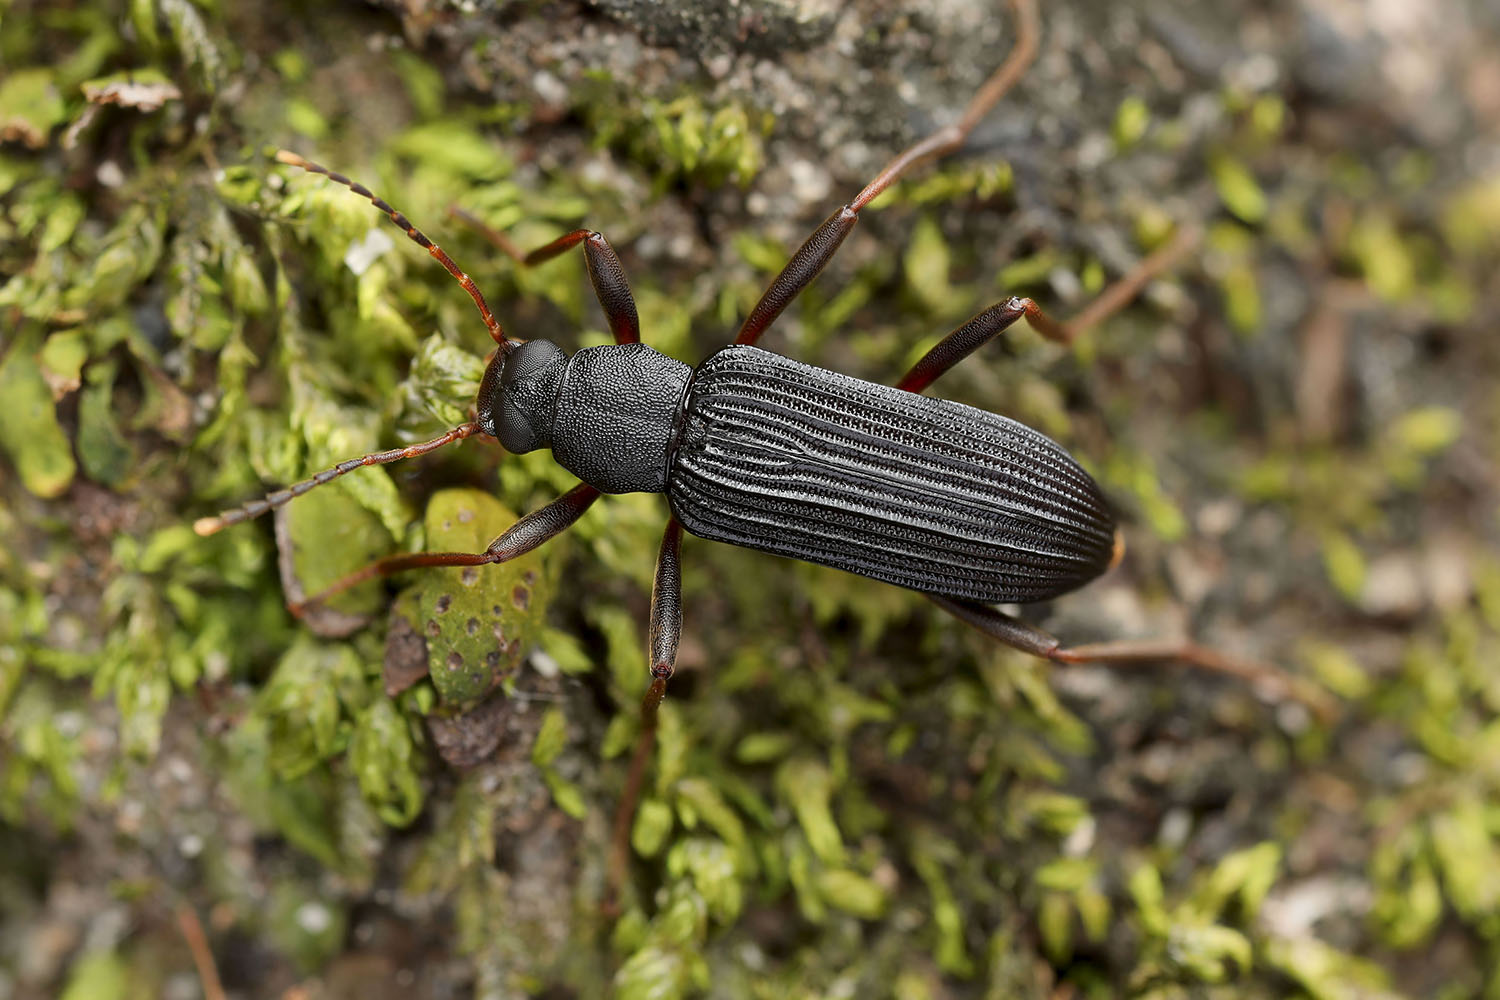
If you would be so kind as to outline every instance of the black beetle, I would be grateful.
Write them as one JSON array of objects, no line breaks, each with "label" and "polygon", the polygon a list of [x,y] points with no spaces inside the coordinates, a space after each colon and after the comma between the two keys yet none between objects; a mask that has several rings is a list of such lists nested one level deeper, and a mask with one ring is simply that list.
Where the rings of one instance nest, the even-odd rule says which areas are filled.
[{"label": "black beetle", "polygon": [[[757,339],[830,260],[866,206],[914,164],[955,150],[1036,54],[1038,29],[1032,0],[1016,0],[1020,29],[1016,48],[970,102],[961,119],[902,152],[854,199],[827,219],[795,253],[746,319],[734,342],[693,368],[641,344],[637,313],[623,269],[605,237],[582,228],[525,255],[497,233],[490,238],[523,265],[536,264],[582,245],[591,280],[617,343],[567,354],[550,341],[508,339],[472,280],[406,218],[362,185],[289,152],[278,153],[279,161],[325,175],[367,198],[446,268],[471,295],[498,346],[480,383],[475,419],[429,442],[356,458],[233,511],[196,522],[201,535],[255,516],[356,468],[411,457],[477,433],[492,436],[513,453],[546,448],[583,483],[523,518],[480,553],[421,553],[390,556],[341,581],[308,603],[372,577],[420,567],[495,564],[532,550],[571,525],[603,493],[664,492],[673,511],[661,545],[652,596],[649,647],[652,682],[642,707],[649,734],[674,663],[681,627],[680,549],[682,532],[833,567],[922,592],[965,622],[1016,648],[1060,662],[1115,662],[1170,658],[1290,689],[1290,680],[1268,665],[1233,658],[1185,640],[1107,642],[1071,648],[992,605],[1045,600],[1078,588],[1114,565],[1122,550],[1112,514],[1098,486],[1058,444],[1020,423],[964,404],[919,395],[934,379],[1023,316],[1044,336],[1063,342],[1119,306],[1192,244],[1189,229],[1102,295],[1095,307],[1068,324],[1053,322],[1028,298],[1012,298],[982,312],[947,336],[891,388],[828,371],[753,347]],[[648,741],[642,741],[621,816],[628,817]]]}]

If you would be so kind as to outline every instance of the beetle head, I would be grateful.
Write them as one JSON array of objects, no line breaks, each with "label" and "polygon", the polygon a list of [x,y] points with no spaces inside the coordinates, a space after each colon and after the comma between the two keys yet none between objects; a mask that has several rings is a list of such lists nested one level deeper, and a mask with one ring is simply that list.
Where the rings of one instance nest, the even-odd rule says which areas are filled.
[{"label": "beetle head", "polygon": [[477,398],[477,421],[481,432],[496,437],[509,452],[522,453],[550,446],[556,398],[567,357],[563,350],[548,340],[532,340],[496,352],[486,369]]}]

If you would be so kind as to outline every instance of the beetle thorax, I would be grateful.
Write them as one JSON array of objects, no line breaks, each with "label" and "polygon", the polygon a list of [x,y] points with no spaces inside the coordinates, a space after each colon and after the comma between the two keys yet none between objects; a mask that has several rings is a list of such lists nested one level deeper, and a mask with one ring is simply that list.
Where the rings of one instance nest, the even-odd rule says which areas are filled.
[{"label": "beetle thorax", "polygon": [[558,463],[605,493],[663,492],[678,410],[693,369],[638,342],[583,349],[570,357],[552,342],[532,340],[494,358],[484,377],[477,404],[481,432],[495,436],[506,449],[516,454],[549,447]]}]

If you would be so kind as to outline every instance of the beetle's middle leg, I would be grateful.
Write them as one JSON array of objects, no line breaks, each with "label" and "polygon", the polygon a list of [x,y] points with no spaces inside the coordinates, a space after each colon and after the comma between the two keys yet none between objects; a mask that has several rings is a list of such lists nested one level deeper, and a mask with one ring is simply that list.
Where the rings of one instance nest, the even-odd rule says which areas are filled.
[{"label": "beetle's middle leg", "polygon": [[584,249],[588,274],[615,341],[619,344],[640,342],[639,320],[636,306],[625,271],[608,240],[598,230],[578,229],[528,252],[522,250],[507,235],[460,208],[454,207],[449,212],[475,228],[493,244],[522,266],[532,267],[552,259],[581,244]]},{"label": "beetle's middle leg", "polygon": [[1197,243],[1200,233],[1196,226],[1185,226],[1166,244],[1143,259],[1136,267],[1106,288],[1086,307],[1070,319],[1060,322],[1049,317],[1030,298],[1014,297],[986,309],[946,336],[915,364],[897,384],[898,388],[919,393],[955,365],[1024,316],[1036,331],[1051,340],[1066,345],[1082,333],[1106,319],[1130,302],[1150,280],[1168,269]]},{"label": "beetle's middle leg", "polygon": [[1012,297],[983,311],[947,335],[915,364],[897,384],[896,388],[919,393],[945,372],[1025,315],[1032,326],[1049,338],[1065,343],[1070,339],[1067,330],[1048,317],[1030,298]]},{"label": "beetle's middle leg", "polygon": [[1324,719],[1331,718],[1336,709],[1323,691],[1273,665],[1230,655],[1186,639],[1115,640],[1069,647],[1050,634],[986,604],[928,593],[929,599],[965,623],[1004,644],[1033,655],[1063,664],[1093,663],[1123,665],[1174,660],[1202,670],[1228,675],[1246,681],[1277,701],[1296,700]]},{"label": "beetle's middle leg", "polygon": [[681,545],[684,530],[673,516],[668,522],[659,551],[652,592],[648,640],[651,682],[641,705],[642,728],[632,759],[628,778],[615,815],[608,874],[610,893],[616,898],[624,880],[632,821],[644,782],[646,765],[654,745],[658,720],[658,709],[665,693],[667,680],[672,676],[682,629]]},{"label": "beetle's middle leg", "polygon": [[974,95],[958,121],[931,134],[896,156],[854,199],[824,221],[800,247],[768,287],[744,321],[734,343],[752,345],[829,262],[858,220],[858,213],[913,166],[959,149],[977,124],[1022,75],[1036,55],[1040,31],[1035,0],[1012,0],[1017,16],[1017,42],[1005,60]]},{"label": "beetle's middle leg", "polygon": [[548,504],[529,513],[496,538],[481,553],[441,552],[402,553],[380,559],[340,579],[316,595],[287,605],[294,615],[300,616],[307,607],[322,603],[331,597],[368,580],[413,569],[430,567],[476,566],[507,562],[534,550],[572,525],[601,496],[600,491],[584,483],[580,484]]}]

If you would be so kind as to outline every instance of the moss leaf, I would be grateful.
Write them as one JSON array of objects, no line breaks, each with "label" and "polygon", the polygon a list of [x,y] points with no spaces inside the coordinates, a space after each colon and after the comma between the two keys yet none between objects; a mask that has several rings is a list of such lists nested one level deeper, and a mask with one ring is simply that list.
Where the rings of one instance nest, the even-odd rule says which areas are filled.
[{"label": "moss leaf", "polygon": [[824,864],[841,865],[844,859],[844,846],[831,810],[832,778],[825,766],[818,761],[807,758],[793,758],[783,763],[776,772],[776,785],[778,793],[791,805],[813,851]]},{"label": "moss leaf", "polygon": [[393,826],[405,827],[419,814],[423,801],[423,792],[416,769],[416,751],[407,722],[388,697],[375,700],[356,722],[350,749],[349,759],[364,797],[374,808],[383,821]]},{"label": "moss leaf", "polygon": [[1269,210],[1266,195],[1250,170],[1244,163],[1227,155],[1219,155],[1212,158],[1210,168],[1220,199],[1226,208],[1243,222],[1254,225],[1264,220]]},{"label": "moss leaf", "polygon": [[5,418],[0,421],[0,445],[10,456],[26,489],[38,497],[53,498],[64,492],[72,482],[76,469],[71,447],[58,422],[51,392],[41,369],[24,340],[16,344],[0,364],[0,399],[5,401]]},{"label": "moss leaf", "polygon": [[0,141],[18,141],[32,149],[41,149],[46,143],[51,129],[64,120],[65,106],[51,70],[43,67],[11,71],[0,85]]},{"label": "moss leaf", "polygon": [[884,912],[888,901],[886,892],[873,880],[857,872],[846,869],[830,869],[818,873],[817,885],[825,900],[835,908],[867,920],[878,919]]}]

